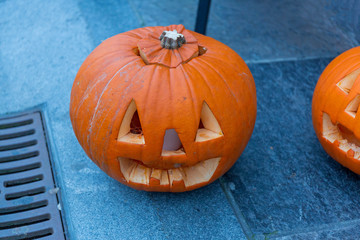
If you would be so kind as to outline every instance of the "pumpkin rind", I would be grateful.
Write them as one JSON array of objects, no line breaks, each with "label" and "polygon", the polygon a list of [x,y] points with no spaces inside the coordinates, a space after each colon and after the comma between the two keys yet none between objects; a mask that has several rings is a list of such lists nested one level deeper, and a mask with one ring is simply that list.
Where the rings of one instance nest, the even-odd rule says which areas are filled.
[{"label": "pumpkin rind", "polygon": [[337,57],[326,67],[319,79],[314,92],[312,104],[312,115],[313,125],[317,136],[322,146],[329,155],[341,164],[356,173],[360,175],[360,151],[358,151],[360,135],[360,115],[356,114],[359,106],[358,98],[360,93],[360,47],[356,47],[345,52]]},{"label": "pumpkin rind", "polygon": [[[137,51],[138,44],[155,32],[169,31],[176,28],[181,29],[178,24],[166,27],[149,27],[138,29],[117,35],[106,40],[95,49],[84,62],[79,70],[72,87],[70,107],[70,115],[75,135],[87,154],[98,166],[112,177],[122,183],[137,189],[152,191],[171,191],[175,192],[192,190],[210,183],[225,173],[236,161],[244,149],[252,133],[256,116],[256,91],[252,75],[244,62],[235,52],[225,45],[209,37],[187,30],[197,41],[198,45],[206,49],[206,53],[192,58],[172,67],[156,63],[146,64]],[[145,184],[127,181],[121,170],[119,158],[134,159],[153,169],[167,169],[168,179],[176,177],[178,164],[185,168],[193,166],[209,159],[221,158],[210,180],[187,186],[182,181],[161,185],[160,180],[154,177]],[[146,144],[134,144],[117,141],[120,127],[126,111],[132,100],[136,104]],[[204,102],[208,105],[220,126],[224,136],[207,141],[195,142],[201,114]],[[161,156],[165,129],[175,129],[184,148],[185,156]],[[159,176],[159,170],[152,170],[154,176]]]}]

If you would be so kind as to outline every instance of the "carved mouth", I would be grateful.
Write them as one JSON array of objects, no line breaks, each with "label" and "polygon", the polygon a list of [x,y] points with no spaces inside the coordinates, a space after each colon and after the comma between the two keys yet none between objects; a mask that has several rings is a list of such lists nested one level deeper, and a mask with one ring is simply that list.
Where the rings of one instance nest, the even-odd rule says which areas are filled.
[{"label": "carved mouth", "polygon": [[329,141],[334,144],[342,151],[348,154],[346,155],[348,156],[360,160],[360,142],[355,136],[352,131],[348,129],[344,126],[338,123],[337,124],[333,124],[328,114],[324,113],[323,114],[323,137]]},{"label": "carved mouth", "polygon": [[140,183],[140,184],[149,185],[150,181],[154,180],[160,184],[158,185],[168,185],[172,186],[174,182],[183,182],[186,188],[197,184],[209,181],[213,175],[218,165],[221,158],[219,157],[210,159],[200,162],[193,166],[187,167],[182,167],[170,169],[160,169],[150,168],[143,165],[137,161],[127,158],[118,158],[120,165],[121,170],[127,182]]}]

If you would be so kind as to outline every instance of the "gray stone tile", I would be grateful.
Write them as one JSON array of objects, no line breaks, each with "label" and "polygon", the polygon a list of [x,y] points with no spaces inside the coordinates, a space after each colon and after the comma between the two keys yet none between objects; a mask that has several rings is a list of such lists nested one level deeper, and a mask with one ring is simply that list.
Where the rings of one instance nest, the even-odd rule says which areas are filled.
[{"label": "gray stone tile", "polygon": [[217,182],[198,190],[181,194],[151,193],[148,194],[156,210],[162,225],[161,229],[163,229],[167,237],[171,239],[246,239],[242,230],[219,185],[218,180]]},{"label": "gray stone tile", "polygon": [[183,24],[187,29],[194,30],[198,1],[196,0],[173,1],[163,0],[149,0],[145,1],[137,0],[129,0],[130,3],[134,10],[138,15],[142,25],[145,26],[165,26],[175,24]]},{"label": "gray stone tile", "polygon": [[[13,1],[0,2],[0,65],[0,116],[10,112],[20,111],[40,105],[44,108],[55,165],[55,171],[62,198],[62,208],[69,232],[69,239],[110,239],[220,239],[244,239],[242,231],[218,183],[209,186],[190,193],[180,194],[159,194],[136,191],[120,184],[109,177],[93,164],[87,157],[74,136],[69,117],[69,104],[71,87],[76,74],[82,62],[100,40],[118,31],[124,31],[135,26],[136,21],[132,19],[134,25],[116,25],[117,20],[125,21],[126,14],[121,16],[110,15],[97,24],[97,19],[111,10],[111,5],[100,7],[96,13],[97,2],[89,2],[88,8],[81,3],[61,1],[27,1],[17,0]],[[127,12],[128,6],[125,1],[123,11]],[[112,24],[102,30],[101,25]]]},{"label": "gray stone tile", "polygon": [[342,226],[342,229],[338,229],[338,227],[336,226],[323,226],[329,228],[331,228],[326,230],[322,229],[315,229],[312,231],[301,233],[290,234],[286,236],[280,237],[276,237],[276,239],[287,240],[319,240],[323,239],[330,240],[339,240],[337,239],[346,240],[355,240],[359,239],[360,233],[360,226],[359,221],[356,221],[356,223],[351,222],[346,226]]},{"label": "gray stone tile", "polygon": [[290,232],[295,229],[303,231],[311,227],[327,224],[334,224],[359,219],[360,215],[359,207],[360,177],[344,168],[325,153],[317,139],[312,126],[311,115],[311,106],[312,94],[318,78],[330,59],[313,60],[250,65],[257,86],[258,106],[258,113],[254,132],[247,147],[237,163],[225,176],[238,206],[254,234],[259,236],[276,235],[282,232]]},{"label": "gray stone tile", "polygon": [[360,41],[360,1],[356,0],[350,0],[344,1],[338,0],[334,1],[327,1],[326,6],[329,10],[329,20],[334,23],[338,28],[346,34],[355,45],[359,45]]},{"label": "gray stone tile", "polygon": [[[207,31],[208,35],[228,45],[236,51],[248,62],[262,62],[297,59],[304,59],[322,57],[333,57],[346,50],[359,44],[360,34],[359,30],[360,16],[360,8],[359,1],[355,0],[344,1],[340,0],[328,1],[324,0],[316,1],[309,0],[299,1],[282,0],[278,1],[212,0]],[[187,29],[194,30],[198,1],[192,0],[181,1],[153,0],[148,1],[130,0],[130,4],[139,17],[142,26],[152,26],[178,24],[184,24]]]},{"label": "gray stone tile", "polygon": [[95,46],[99,45],[102,41],[108,38],[117,34],[138,28],[142,27],[141,20],[137,14],[133,9],[127,0],[110,0],[105,2],[101,1],[91,0],[82,1],[77,1],[79,10],[80,9],[82,18],[85,20],[87,26],[87,30]]},{"label": "gray stone tile", "polygon": [[[246,61],[250,62],[280,60],[285,59],[298,59],[320,57],[332,57],[358,44],[353,38],[338,28],[335,22],[331,21],[330,16],[334,18],[341,14],[343,20],[345,15],[350,11],[339,12],[335,6],[347,5],[351,9],[355,4],[351,1],[344,3],[344,1],[327,1],[323,0],[319,1],[306,0],[302,1],[290,1],[286,0],[276,1],[243,1],[233,0],[229,1],[213,0],[212,5],[208,28],[208,35],[227,44],[240,54]],[[359,7],[357,12],[352,15],[359,16]],[[328,6],[333,3],[333,7]]]}]

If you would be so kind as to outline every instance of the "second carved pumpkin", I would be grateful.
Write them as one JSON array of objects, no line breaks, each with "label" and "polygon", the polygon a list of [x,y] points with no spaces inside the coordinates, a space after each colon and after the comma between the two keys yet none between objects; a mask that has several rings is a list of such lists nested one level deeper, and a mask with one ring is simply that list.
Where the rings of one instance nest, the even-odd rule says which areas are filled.
[{"label": "second carved pumpkin", "polygon": [[312,109],[312,115],[313,123],[316,134],[325,150],[328,154],[344,166],[350,169],[360,175],[360,116],[359,112],[360,100],[360,47],[356,47],[345,52],[333,60],[326,68],[320,77],[313,96]]}]

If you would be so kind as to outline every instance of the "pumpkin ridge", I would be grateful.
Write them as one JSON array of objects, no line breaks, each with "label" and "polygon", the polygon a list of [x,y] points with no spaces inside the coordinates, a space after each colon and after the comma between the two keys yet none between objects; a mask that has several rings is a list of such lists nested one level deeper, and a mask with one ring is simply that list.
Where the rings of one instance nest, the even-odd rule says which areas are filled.
[{"label": "pumpkin ridge", "polygon": [[[333,65],[332,62],[325,68],[324,73],[327,74],[323,76],[321,75],[318,82],[320,83],[318,87],[316,84],[316,88],[318,88],[320,92],[322,88],[328,84],[326,84],[329,80],[330,82],[334,73],[334,71],[336,75],[336,68],[337,70],[338,66],[345,65],[354,61],[354,59],[359,58],[359,54],[354,53],[356,54],[351,55],[345,59],[344,58],[341,62],[340,59],[335,58],[333,61],[339,60]],[[330,70],[326,72],[325,72],[328,67]],[[346,70],[348,72],[350,68]],[[341,80],[340,78],[339,82]],[[323,79],[325,80],[320,80]]]},{"label": "pumpkin ridge", "polygon": [[206,65],[216,73],[225,85],[227,89],[231,94],[234,97],[231,99],[235,99],[236,102],[238,106],[241,106],[239,100],[238,101],[238,96],[234,94],[234,93],[231,89],[226,80],[222,75],[222,74],[217,71],[213,66],[202,59],[197,59],[201,62]]},{"label": "pumpkin ridge", "polygon": [[[200,112],[196,116],[196,120],[199,121],[200,121],[201,117],[201,113],[203,106],[204,102],[208,105],[211,110],[209,103],[210,102],[217,104],[217,100],[215,98],[214,92],[216,92],[217,91],[212,88],[211,89],[211,84],[209,84],[208,79],[200,70],[191,64],[189,64],[185,66],[191,68],[196,72],[197,72],[200,77],[201,78],[197,78],[197,80],[200,79],[202,80],[200,87],[202,89],[206,86],[208,92],[204,95],[206,95],[211,98],[210,101],[209,100],[204,98],[202,101],[199,108]],[[223,127],[218,118],[214,115],[220,127],[223,132]],[[198,128],[197,126],[196,129],[194,141],[195,141],[196,136]],[[221,156],[221,160],[223,156],[223,154],[222,153]],[[197,160],[195,164],[199,162],[199,160]]]},{"label": "pumpkin ridge", "polygon": [[82,76],[84,73],[85,72],[89,69],[91,69],[91,65],[92,66],[98,62],[98,61],[103,59],[104,58],[108,57],[108,56],[113,54],[116,53],[123,51],[121,50],[115,50],[113,51],[104,53],[103,55],[94,57],[94,59],[91,59],[90,64],[87,65],[86,68],[82,69],[80,68],[77,74],[78,76]]},{"label": "pumpkin ridge", "polygon": [[[143,119],[147,119],[149,114],[150,113],[146,110],[148,109],[152,109],[152,106],[153,102],[151,101],[152,97],[152,94],[159,92],[160,87],[163,80],[164,79],[157,79],[156,76],[161,75],[161,71],[164,71],[163,67],[159,65],[153,65],[152,69],[151,74],[147,74],[147,78],[148,84],[145,92],[145,98],[144,96],[145,101],[142,108],[143,110]],[[146,125],[142,125],[144,133],[145,141],[149,143],[148,145],[151,145],[152,140],[153,136],[145,133],[148,132],[148,128]],[[142,157],[144,158],[144,150],[142,153]],[[159,158],[161,155],[161,153],[159,153]]]},{"label": "pumpkin ridge", "polygon": [[[201,59],[206,62],[208,62],[207,58],[214,59],[212,60],[222,61],[222,59],[220,59],[215,55],[213,55],[210,51],[209,53],[205,55],[205,54],[198,56],[197,58]],[[232,70],[236,71],[238,67],[238,66],[235,65],[230,62],[231,63],[227,63],[227,65],[229,68],[230,66]]]},{"label": "pumpkin ridge", "polygon": [[[99,81],[95,82],[93,86],[91,87],[91,91],[88,92],[88,94],[83,96],[77,104],[77,108],[74,111],[74,116],[75,118],[79,118],[79,114],[80,114],[84,111],[83,106],[86,102],[92,102],[96,101],[96,97],[93,96],[93,91],[97,89],[95,88],[99,86],[97,85],[101,83],[106,83],[107,80],[108,82],[108,79],[104,79],[104,82],[102,80],[101,82]],[[86,123],[82,121],[81,121],[74,125],[76,130],[77,129],[78,129]],[[114,73],[113,78],[123,67],[127,66],[132,63],[137,62],[135,61],[140,59],[135,59],[135,60],[130,62],[126,65],[121,68],[121,69]],[[83,140],[80,141],[83,142]]]},{"label": "pumpkin ridge", "polygon": [[[102,43],[106,43],[105,45],[100,48],[99,47],[95,48],[95,49],[84,62],[84,63],[88,62],[93,63],[98,59],[108,55],[116,51],[122,51],[126,52],[134,48],[132,44],[131,44],[129,40],[125,43],[121,45],[118,45],[116,50],[111,50],[114,48],[111,44],[111,42],[117,42],[121,40],[123,40],[124,36],[131,38],[133,37],[127,35],[122,35],[122,37],[117,36],[111,37],[103,41],[105,42]],[[81,67],[80,68],[77,74],[82,74]],[[137,42],[138,40],[139,39],[135,38],[131,41]],[[87,65],[86,70],[88,67]],[[121,56],[121,54],[118,55]]]},{"label": "pumpkin ridge", "polygon": [[[186,83],[187,87],[187,92],[188,90],[190,97],[191,95],[191,99],[194,99],[194,94],[196,98],[196,94],[197,95],[195,90],[194,89],[194,85],[190,79],[191,79],[189,75],[187,73],[183,66],[184,65],[180,65],[180,70],[181,70],[183,74],[182,76],[184,79]],[[191,110],[192,108],[193,115],[197,116],[198,113],[197,112],[195,106],[194,101],[191,101],[191,106],[192,104]],[[190,82],[189,84],[189,79],[190,81],[191,83]],[[191,86],[190,88],[190,84],[191,84]]]},{"label": "pumpkin ridge", "polygon": [[[108,81],[97,100],[97,103],[92,116],[89,122],[89,129],[88,131],[89,133],[87,137],[87,143],[89,147],[90,145],[90,136],[92,131],[93,125],[93,121],[98,110],[98,108],[101,102],[101,99],[103,95],[108,88],[107,88],[112,81],[120,72],[122,70],[126,67],[131,67],[131,64],[138,62],[136,60],[141,61],[139,60],[141,59],[137,59],[134,61],[130,62],[125,65],[118,70]],[[132,79],[141,71],[139,71],[130,79]],[[130,81],[127,83],[130,84]],[[91,149],[90,150],[91,152]]]},{"label": "pumpkin ridge", "polygon": [[[134,57],[140,57],[139,55],[135,54],[133,50],[135,48],[130,45],[132,44],[127,44],[129,45],[124,45],[113,50],[110,47],[108,51],[107,52],[106,48],[99,49],[100,54],[99,52],[97,55],[100,55],[91,59],[84,70],[78,72],[78,75],[83,75],[86,70],[91,69],[92,66],[99,62],[99,61],[105,59],[103,58],[114,57],[119,56],[119,60],[123,60],[127,58]],[[114,56],[112,55],[116,54],[116,56]]]},{"label": "pumpkin ridge", "polygon": [[[111,57],[116,57],[112,55],[115,55],[122,51],[117,50],[115,51],[110,53],[109,55],[105,54],[89,64],[87,68],[82,71],[76,78],[76,81],[74,82],[80,82],[80,84],[84,85],[84,80],[82,80],[88,78],[86,77],[89,73],[90,75],[92,74],[88,72],[91,70],[93,70],[93,68],[92,67],[100,62],[105,58]],[[88,86],[89,84],[93,84],[97,82],[94,78],[90,78],[85,85],[87,85],[87,88],[86,89],[80,97],[79,95],[79,99],[82,99],[84,95],[89,94],[89,87],[93,89],[94,85],[90,86]],[[110,65],[106,66],[105,69],[114,65],[115,65],[121,61],[124,61],[124,58],[117,60]],[[135,56],[128,56],[125,58],[130,58]]]},{"label": "pumpkin ridge", "polygon": [[[181,77],[182,78],[177,80],[184,82],[186,86],[185,88],[184,86],[184,91],[186,92],[186,96],[190,96],[190,99],[196,99],[193,95],[197,96],[196,91],[194,91],[194,87],[192,83],[188,82],[190,78],[184,69],[182,64],[180,64],[178,69],[171,70],[171,69],[168,70],[169,74],[169,86],[171,94],[170,93],[171,100],[171,104],[176,107],[176,103],[172,97],[172,96],[176,96],[176,94],[179,90],[177,89],[175,84],[171,84],[172,80],[174,80],[174,76],[173,78],[172,75],[176,75],[180,78]],[[183,134],[179,134],[179,131],[176,131],[179,137],[186,156],[189,160],[193,157],[189,154],[190,151],[188,142],[186,138],[184,140],[184,138]],[[197,116],[197,114],[194,101],[190,101],[191,105],[190,110],[191,108],[192,114],[193,116]],[[176,124],[176,113],[172,111],[171,114],[171,119],[172,123],[171,123],[175,128]],[[162,162],[163,161],[167,158],[162,158]],[[181,126],[181,129],[183,129],[183,126]],[[192,86],[193,87],[190,87],[190,83]],[[178,74],[181,72],[183,74]]]},{"label": "pumpkin ridge", "polygon": [[[89,133],[88,137],[92,137],[95,136],[95,139],[99,136],[97,131],[98,131],[103,128],[102,127],[105,120],[106,120],[109,113],[106,113],[105,118],[104,116],[102,120],[99,124],[99,127],[96,128],[94,132]],[[120,108],[116,110],[116,112],[107,127],[111,129],[113,128],[115,123],[117,119],[121,119],[121,122],[123,118],[119,118],[118,116],[120,109]],[[105,141],[102,147],[108,149],[104,152],[108,152],[109,147],[111,147],[111,145],[109,141],[111,141],[111,136],[107,136],[105,139]],[[128,84],[123,86],[125,89],[129,87],[133,81],[141,71],[137,71],[127,82]],[[114,161],[114,159],[103,157],[104,160],[102,161],[104,162],[109,166],[110,166],[109,161]],[[92,154],[92,150],[91,150],[93,147],[91,143],[92,142],[88,142],[90,151]],[[131,103],[127,103],[125,105],[127,106]],[[130,101],[131,102],[132,100],[136,101],[132,98]],[[116,135],[117,131],[114,131]],[[125,111],[125,113],[127,109],[126,107]],[[92,119],[95,120],[96,118]]]},{"label": "pumpkin ridge", "polygon": [[[92,92],[97,86],[101,81],[91,81],[90,79],[89,84],[93,83],[91,84],[93,85],[87,87],[83,94],[82,95],[79,99],[80,99],[78,105],[77,104],[77,109],[75,109],[75,116],[79,115],[78,114],[78,111],[81,107],[85,100],[90,96],[91,96]],[[116,65],[120,62],[124,60],[125,59],[121,59],[108,66],[109,67]],[[123,66],[124,67],[131,63],[135,62],[136,61],[140,59],[138,58],[136,58],[134,59]],[[113,78],[115,74],[116,75],[119,70],[115,72],[116,73],[112,76]],[[106,81],[106,79],[102,80],[105,81]],[[83,75],[82,77],[84,77]]]},{"label": "pumpkin ridge", "polygon": [[[322,103],[321,102],[324,112],[336,112],[336,114],[331,114],[329,115],[332,121],[335,119],[339,119],[339,115],[340,117],[344,111],[343,110],[343,106],[341,105],[336,106],[336,109],[334,109],[334,104],[330,103],[332,102],[325,101],[325,97]],[[338,79],[336,84],[343,79],[355,70],[351,71],[349,70],[354,68],[353,64],[349,67],[348,67],[343,71],[342,72],[341,77],[337,77],[337,80]],[[339,87],[337,86],[335,87],[327,90],[327,95],[338,95],[337,91],[341,91],[340,95],[341,94],[344,94],[342,90],[338,89]],[[333,70],[331,74],[329,74],[327,79],[324,81],[329,81],[330,83],[335,76],[333,75],[337,73]],[[346,64],[348,64],[349,59],[345,59],[345,60],[340,62],[341,65]],[[343,97],[350,100],[350,93]],[[356,79],[354,84],[355,86],[356,82],[360,80],[360,74]],[[339,65],[335,65],[334,69],[338,69]],[[327,86],[325,83],[323,86]],[[358,70],[360,68],[360,64],[359,66]],[[356,84],[360,84],[360,83],[358,83]],[[351,89],[350,92],[352,92]]]},{"label": "pumpkin ridge", "polygon": [[[197,72],[199,76],[200,76],[203,83],[201,84],[207,87],[205,88],[207,88],[209,93],[210,93],[209,95],[211,96],[211,100],[214,102],[216,102],[216,100],[214,98],[213,91],[210,87],[210,86],[207,81],[203,74],[194,66],[190,64],[186,65],[186,67],[192,68],[193,71]],[[200,114],[198,114],[199,116],[199,121],[200,119]],[[202,104],[200,108],[200,109],[202,108]],[[202,100],[205,101],[205,100],[206,99]]]},{"label": "pumpkin ridge", "polygon": [[140,32],[139,34],[137,30],[139,29],[135,29],[135,30],[123,33],[123,34],[128,36],[131,37],[136,38],[138,40],[143,38],[143,37]]},{"label": "pumpkin ridge", "polygon": [[[166,77],[168,77],[167,81],[168,79],[169,92],[173,93],[174,89],[173,91],[173,84],[171,84],[172,75],[172,71],[170,69],[166,72],[168,72],[168,76]],[[169,94],[171,95],[168,97],[170,97],[169,101],[172,106],[174,103],[173,94]],[[175,125],[173,120],[174,118],[174,114],[175,113],[171,112],[171,117],[172,121],[171,124],[174,125]]]}]

